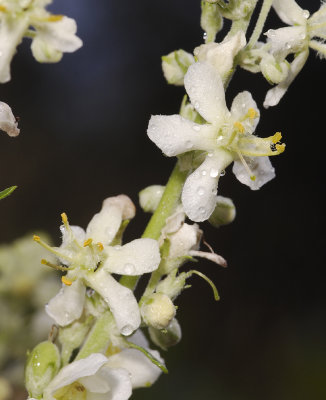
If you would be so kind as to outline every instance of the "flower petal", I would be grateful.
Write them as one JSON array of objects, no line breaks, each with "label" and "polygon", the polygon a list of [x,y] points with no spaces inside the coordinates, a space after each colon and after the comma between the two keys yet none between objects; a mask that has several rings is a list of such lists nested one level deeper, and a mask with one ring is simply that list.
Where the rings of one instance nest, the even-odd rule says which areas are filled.
[{"label": "flower petal", "polygon": [[169,236],[170,239],[169,258],[174,258],[183,257],[188,255],[191,249],[198,249],[200,240],[202,235],[202,231],[200,230],[198,225],[196,224],[191,225],[184,223],[180,229],[175,233]]},{"label": "flower petal", "polygon": [[86,278],[89,285],[91,287],[99,293],[108,304],[116,322],[116,324],[120,332],[124,335],[129,335],[139,327],[141,321],[139,307],[136,299],[132,291],[118,283],[111,275],[101,268],[96,272],[87,274]]},{"label": "flower petal", "polygon": [[178,115],[164,116],[157,115],[151,117],[147,132],[148,136],[162,151],[166,156],[173,156],[187,152],[191,150],[209,150],[214,148],[214,143],[213,138],[215,129],[209,125],[203,125],[197,124]]},{"label": "flower petal", "polygon": [[273,6],[280,19],[285,23],[289,25],[301,25],[305,24],[309,15],[293,0],[273,0]]},{"label": "flower petal", "polygon": [[217,199],[217,187],[219,178],[221,173],[233,160],[233,159],[230,153],[223,150],[218,150],[213,153],[209,154],[199,168],[196,169],[187,179],[184,185],[182,193],[182,202],[186,213],[189,218],[196,222],[206,221],[214,210]]},{"label": "flower petal", "polygon": [[268,38],[268,42],[271,47],[270,49],[271,53],[281,60],[285,59],[290,53],[295,53],[301,51],[306,44],[305,40],[307,35],[306,26],[292,26],[290,27],[285,27],[274,30],[270,29],[265,34]]},{"label": "flower petal", "polygon": [[266,183],[271,180],[275,177],[275,170],[272,165],[268,157],[256,157],[252,158],[247,158],[245,159],[249,166],[252,172],[256,179],[254,180],[250,179],[248,172],[240,161],[235,161],[233,167],[233,172],[238,180],[242,183],[248,186],[253,190],[257,190]]},{"label": "flower petal", "polygon": [[18,125],[10,107],[5,103],[4,102],[0,102],[0,130],[2,130],[8,134],[9,136],[13,137],[18,135],[20,131],[17,126]]},{"label": "flower petal", "polygon": [[[240,122],[244,125],[245,131],[250,133],[254,132],[259,121],[260,114],[256,103],[252,97],[251,93],[247,91],[243,91],[238,94],[234,99],[232,103],[231,109],[231,113],[232,117],[235,121],[244,120]],[[251,115],[249,110],[253,110],[253,114],[252,118],[248,118],[248,115]]]},{"label": "flower petal", "polygon": [[221,124],[224,120],[225,116],[228,112],[225,101],[225,96],[223,84],[219,74],[210,64],[198,62],[189,67],[188,71],[184,79],[185,87],[192,104],[202,117],[208,122],[216,124]]},{"label": "flower petal", "polygon": [[98,353],[94,353],[87,358],[72,362],[72,363],[62,368],[56,376],[50,383],[44,391],[43,396],[44,400],[56,400],[53,396],[57,390],[66,386],[78,380],[83,377],[95,375],[102,366],[107,362],[107,358],[103,355]]},{"label": "flower petal", "polygon": [[288,88],[303,67],[307,59],[309,54],[309,50],[305,48],[305,50],[298,54],[291,64],[289,72],[287,78],[281,82],[276,86],[268,91],[263,104],[265,108],[277,105],[286,92]]},{"label": "flower petal", "polygon": [[78,279],[73,282],[71,286],[66,286],[64,283],[58,294],[53,298],[48,303],[45,308],[48,315],[53,318],[56,323],[61,326],[65,326],[69,324],[80,317],[82,313],[84,305],[85,296],[86,288],[82,281],[83,280]]},{"label": "flower petal", "polygon": [[104,200],[101,211],[94,216],[88,225],[86,232],[87,237],[92,239],[96,242],[100,242],[104,244],[108,244],[112,242],[119,229],[123,219],[129,219],[134,217],[135,213],[135,206],[127,195],[118,195],[120,196],[110,197]]},{"label": "flower petal", "polygon": [[123,275],[133,275],[135,276],[154,271],[158,266],[160,262],[160,255],[158,243],[156,240],[145,238],[134,240],[120,247],[107,247],[106,252],[108,256],[103,266],[104,269],[111,273],[115,273]]},{"label": "flower petal", "polygon": [[[161,369],[154,364],[142,353],[138,350],[134,349],[125,349],[121,352],[113,355],[114,356],[109,357],[107,365],[113,368],[123,368],[127,370],[131,375],[131,382],[133,388],[146,387],[154,383],[162,372]],[[163,363],[164,361],[160,356],[158,352],[154,350],[150,350],[150,353],[161,362]]]}]

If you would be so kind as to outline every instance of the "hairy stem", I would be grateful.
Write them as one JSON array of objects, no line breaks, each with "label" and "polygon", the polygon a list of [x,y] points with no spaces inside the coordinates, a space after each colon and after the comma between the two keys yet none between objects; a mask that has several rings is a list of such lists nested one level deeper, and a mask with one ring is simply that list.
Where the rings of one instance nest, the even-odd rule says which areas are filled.
[{"label": "hairy stem", "polygon": [[273,0],[264,0],[258,19],[255,27],[248,44],[246,49],[250,50],[255,45],[259,38],[262,32],[268,15],[273,2]]}]

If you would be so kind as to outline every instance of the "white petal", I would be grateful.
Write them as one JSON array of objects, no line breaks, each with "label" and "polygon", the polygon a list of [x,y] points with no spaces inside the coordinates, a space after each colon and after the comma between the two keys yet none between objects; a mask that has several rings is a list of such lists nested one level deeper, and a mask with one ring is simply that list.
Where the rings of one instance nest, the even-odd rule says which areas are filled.
[{"label": "white petal", "polygon": [[41,23],[35,24],[36,29],[37,37],[55,49],[61,52],[73,52],[82,46],[82,40],[75,35],[77,30],[77,26],[75,20],[64,16],[61,20],[57,21],[52,21]]},{"label": "white petal", "polygon": [[13,137],[18,135],[20,131],[17,126],[18,125],[10,107],[5,103],[4,102],[0,102],[0,130],[2,130],[8,134],[9,136]]},{"label": "white petal", "polygon": [[88,238],[92,238],[96,242],[100,242],[104,244],[109,244],[115,237],[119,229],[123,219],[131,219],[135,214],[135,207],[129,197],[124,195],[119,195],[119,196],[107,198],[103,203],[101,211],[94,216],[88,225],[86,232]]},{"label": "white petal", "polygon": [[56,376],[50,383],[44,392],[43,396],[44,400],[56,400],[53,396],[57,390],[74,382],[80,379],[80,378],[95,375],[102,366],[107,362],[107,358],[103,355],[98,353],[93,353],[88,357],[74,362],[62,368]]},{"label": "white petal", "polygon": [[139,275],[154,271],[158,266],[160,262],[160,255],[158,243],[155,239],[143,238],[141,239],[137,239],[126,244],[120,247],[107,247],[105,252],[109,255],[103,266],[104,269],[111,273],[115,273],[123,275]]},{"label": "white petal", "polygon": [[[113,355],[114,356],[109,357],[107,365],[111,366],[113,368],[123,368],[129,371],[131,375],[132,388],[144,387],[148,386],[154,383],[162,372],[159,368],[148,359],[144,354],[139,351],[135,349],[125,349],[121,352]],[[162,359],[157,351],[151,350],[150,353],[161,362],[163,363],[163,359]]]},{"label": "white petal", "polygon": [[306,42],[307,31],[305,26],[292,26],[290,27],[285,27],[274,30],[270,29],[265,34],[268,38],[268,42],[271,47],[270,52],[277,57],[282,60],[291,53],[295,53],[301,51],[304,46],[305,46]]},{"label": "white petal", "polygon": [[215,129],[210,125],[203,125],[197,124],[178,115],[164,116],[156,115],[158,116],[152,116],[149,122],[147,133],[149,137],[162,151],[166,156],[173,156],[187,152],[191,150],[209,150],[214,148],[214,142],[213,138]]},{"label": "white petal", "polygon": [[301,25],[306,23],[308,14],[293,0],[273,0],[273,6],[280,19],[284,22],[289,25],[297,25],[295,24]]},{"label": "white petal", "polygon": [[276,86],[268,91],[263,104],[265,108],[277,105],[286,92],[288,88],[303,67],[307,59],[309,54],[309,50],[305,50],[298,54],[291,64],[289,72],[287,78]]},{"label": "white petal", "polygon": [[246,39],[243,31],[239,31],[230,38],[225,39],[220,43],[207,43],[195,48],[194,53],[197,58],[199,62],[207,62],[213,66],[222,77],[229,73],[233,66],[234,58],[239,51],[246,45]]},{"label": "white petal", "polygon": [[184,223],[182,227],[175,233],[169,236],[170,239],[169,258],[175,258],[182,257],[188,255],[191,249],[198,249],[200,239],[202,235],[202,231],[200,230],[198,225],[196,224],[191,225]]},{"label": "white petal", "polygon": [[93,273],[87,274],[86,278],[89,285],[91,287],[99,293],[108,304],[117,324],[119,331],[124,335],[129,335],[139,327],[141,321],[139,307],[136,298],[131,290],[119,284],[111,275],[101,268],[97,272]]},{"label": "white petal", "polygon": [[248,172],[240,161],[235,161],[233,167],[233,172],[238,180],[242,183],[248,186],[253,190],[257,190],[266,183],[271,180],[275,177],[275,170],[272,165],[268,157],[255,157],[251,158],[245,157],[245,159],[256,178],[254,181],[250,179]]},{"label": "white petal", "polygon": [[64,284],[57,295],[49,301],[45,308],[48,315],[53,318],[56,323],[61,326],[65,326],[69,324],[80,317],[82,313],[84,305],[85,295],[86,289],[81,279],[75,280],[70,287]]},{"label": "white petal", "polygon": [[128,336],[128,341],[133,343],[139,346],[144,348],[148,348],[149,347],[149,343],[146,337],[142,331],[143,330],[139,329],[133,333],[134,334],[129,337]]},{"label": "white petal", "polygon": [[19,45],[28,26],[28,19],[24,17],[11,18],[1,15],[0,30],[0,83],[4,83],[10,80],[11,77],[10,72],[10,64],[14,55],[16,51],[16,47]]},{"label": "white petal", "polygon": [[[256,103],[252,97],[251,93],[247,91],[243,91],[236,96],[232,102],[231,111],[232,118],[236,121],[242,120],[247,113],[249,109],[254,109],[258,115],[253,120],[249,120],[251,124],[251,130],[254,131],[256,127],[259,122],[259,111]],[[246,120],[241,122],[245,125]]]},{"label": "white petal", "polygon": [[225,96],[223,84],[219,74],[213,67],[206,63],[198,62],[189,67],[188,71],[184,79],[185,87],[192,104],[202,117],[207,121],[216,124],[220,124],[224,121],[226,113],[228,112],[225,101]]},{"label": "white petal", "polygon": [[72,234],[68,231],[67,230],[64,225],[60,225],[60,230],[62,234],[62,243],[60,247],[60,249],[65,249],[72,245],[72,242],[76,239],[79,244],[83,244],[85,240],[86,236],[85,230],[82,228],[78,226],[70,226],[70,227]]},{"label": "white petal", "polygon": [[182,193],[182,202],[187,216],[192,220],[196,222],[202,222],[209,218],[212,212],[214,211],[217,199],[217,187],[219,178],[221,173],[233,160],[229,152],[218,150],[213,153],[208,155],[205,160],[187,179],[184,185]]}]

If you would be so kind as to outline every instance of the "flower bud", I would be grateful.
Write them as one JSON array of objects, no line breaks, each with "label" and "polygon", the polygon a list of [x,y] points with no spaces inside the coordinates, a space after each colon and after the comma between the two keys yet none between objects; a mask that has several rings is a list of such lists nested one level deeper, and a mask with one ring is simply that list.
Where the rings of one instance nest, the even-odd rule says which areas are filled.
[{"label": "flower bud", "polygon": [[140,192],[139,193],[139,201],[140,205],[145,212],[149,212],[154,213],[156,209],[157,208],[162,196],[165,189],[165,186],[157,185],[152,185],[147,187]]},{"label": "flower bud", "polygon": [[162,67],[164,75],[168,83],[180,86],[182,86],[184,77],[190,65],[194,63],[195,61],[194,57],[189,53],[181,49],[170,53],[167,55],[162,57]]},{"label": "flower bud", "polygon": [[235,218],[236,214],[236,209],[234,204],[232,200],[229,198],[221,196],[217,196],[217,201],[215,209],[211,215],[209,219],[209,222],[215,227],[217,227],[231,223]]},{"label": "flower bud", "polygon": [[202,11],[201,16],[201,26],[205,33],[204,36],[206,43],[215,41],[216,34],[222,29],[223,25],[223,19],[220,13],[218,5],[206,1],[202,1],[201,4]]},{"label": "flower bud", "polygon": [[175,315],[175,308],[171,300],[167,295],[160,293],[154,293],[148,298],[144,302],[141,307],[141,314],[145,323],[149,326],[159,330],[167,327]]},{"label": "flower bud", "polygon": [[48,341],[44,341],[36,346],[32,351],[27,360],[25,371],[25,377],[26,387],[31,397],[38,398],[42,395],[44,390],[57,373],[60,366],[60,355],[57,346]]},{"label": "flower bud", "polygon": [[266,54],[262,59],[260,65],[262,73],[268,82],[273,84],[277,84],[284,80],[287,76],[290,68],[289,64],[286,60],[278,63],[272,55]]},{"label": "flower bud", "polygon": [[149,327],[149,334],[152,341],[159,347],[164,350],[166,350],[171,347],[177,344],[181,339],[182,335],[180,326],[177,320],[173,318],[169,325],[164,330],[160,330]]}]

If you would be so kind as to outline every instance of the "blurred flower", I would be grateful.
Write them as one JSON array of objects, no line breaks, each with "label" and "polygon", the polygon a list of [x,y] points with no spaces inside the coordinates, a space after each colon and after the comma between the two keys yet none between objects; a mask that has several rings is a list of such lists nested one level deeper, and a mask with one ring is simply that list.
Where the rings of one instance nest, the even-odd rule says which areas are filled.
[{"label": "blurred flower", "polygon": [[18,126],[17,122],[13,114],[11,109],[6,103],[2,102],[0,102],[0,130],[2,130],[5,132],[10,136],[16,136],[18,135],[20,131],[17,126]]}]

